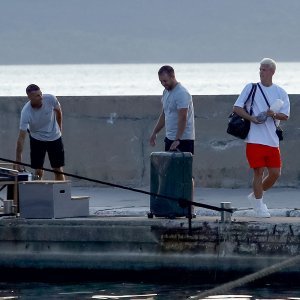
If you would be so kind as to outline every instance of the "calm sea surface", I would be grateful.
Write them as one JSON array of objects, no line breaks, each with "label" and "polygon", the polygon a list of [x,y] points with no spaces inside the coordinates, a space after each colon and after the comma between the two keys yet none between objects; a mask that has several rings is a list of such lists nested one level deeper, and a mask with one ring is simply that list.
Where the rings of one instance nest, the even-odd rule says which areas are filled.
[{"label": "calm sea surface", "polygon": [[[159,95],[162,91],[162,87],[157,78],[157,72],[161,64],[101,64],[87,65],[82,65],[0,65],[0,96],[17,96],[24,95],[26,86],[31,83],[35,83],[39,85],[45,93],[52,93],[59,96],[86,95]],[[203,63],[201,64],[172,64],[175,68],[177,79],[194,95],[239,94],[246,83],[251,82],[257,82],[259,79],[259,63]],[[290,94],[300,94],[300,63],[283,63],[278,63],[276,75],[274,77],[274,82],[282,86]]]},{"label": "calm sea surface", "polygon": [[[195,297],[206,290],[214,287],[213,285],[179,284],[152,284],[143,282],[139,283],[121,282],[82,282],[78,283],[24,282],[22,283],[0,282],[0,299],[10,299],[41,300],[56,299],[69,300],[74,299],[78,300],[85,299],[110,299],[145,300],[172,300],[195,299]],[[256,287],[240,288],[230,292],[225,295],[213,296],[202,299],[250,300],[264,300],[268,299],[287,300],[299,300],[300,291],[299,286],[291,288],[276,286],[270,284],[260,287]]]}]

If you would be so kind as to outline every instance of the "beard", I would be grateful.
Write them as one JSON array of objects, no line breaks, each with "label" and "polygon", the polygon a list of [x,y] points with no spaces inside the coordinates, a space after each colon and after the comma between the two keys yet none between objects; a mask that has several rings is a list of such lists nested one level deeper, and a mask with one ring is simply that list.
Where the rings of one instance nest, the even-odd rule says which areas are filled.
[{"label": "beard", "polygon": [[42,106],[42,102],[38,103],[31,103],[31,106],[34,108],[40,108]]}]

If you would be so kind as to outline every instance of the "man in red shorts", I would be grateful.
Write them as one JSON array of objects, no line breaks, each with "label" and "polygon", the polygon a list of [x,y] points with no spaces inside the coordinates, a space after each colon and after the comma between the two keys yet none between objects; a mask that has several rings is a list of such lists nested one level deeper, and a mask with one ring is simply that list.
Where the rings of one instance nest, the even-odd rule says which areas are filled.
[{"label": "man in red shorts", "polygon": [[244,108],[244,104],[252,88],[252,84],[247,84],[238,98],[234,105],[233,111],[244,118],[250,120],[251,124],[249,134],[245,140],[246,144],[246,154],[249,165],[254,170],[253,185],[253,191],[248,197],[252,204],[256,217],[271,217],[266,205],[263,201],[263,194],[274,185],[281,173],[281,168],[282,164],[280,154],[279,143],[279,139],[276,133],[276,126],[278,126],[280,121],[285,121],[289,118],[290,110],[290,104],[288,94],[280,87],[273,83],[272,79],[276,69],[276,65],[275,61],[269,58],[264,58],[260,63],[260,84],[258,82],[253,104],[253,114],[249,115],[250,110],[251,100],[247,101],[246,106],[247,112]]}]

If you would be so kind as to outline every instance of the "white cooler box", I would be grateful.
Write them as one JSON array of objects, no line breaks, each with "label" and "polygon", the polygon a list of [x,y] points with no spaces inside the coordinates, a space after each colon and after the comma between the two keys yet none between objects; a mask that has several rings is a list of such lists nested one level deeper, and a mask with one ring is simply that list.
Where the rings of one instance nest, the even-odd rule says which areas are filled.
[{"label": "white cooler box", "polygon": [[19,204],[20,216],[24,218],[55,218],[78,217],[89,216],[89,197],[71,197],[71,181],[31,181],[19,183]]}]

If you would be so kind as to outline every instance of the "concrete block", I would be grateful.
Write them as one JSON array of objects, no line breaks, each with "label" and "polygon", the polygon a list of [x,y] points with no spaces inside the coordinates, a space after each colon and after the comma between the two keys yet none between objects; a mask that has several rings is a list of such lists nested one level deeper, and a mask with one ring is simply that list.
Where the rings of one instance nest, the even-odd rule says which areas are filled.
[{"label": "concrete block", "polygon": [[71,185],[70,181],[29,181],[27,182],[23,182],[19,184],[19,194],[20,216],[24,218],[57,218],[76,217],[89,216],[89,197],[71,197]]}]

